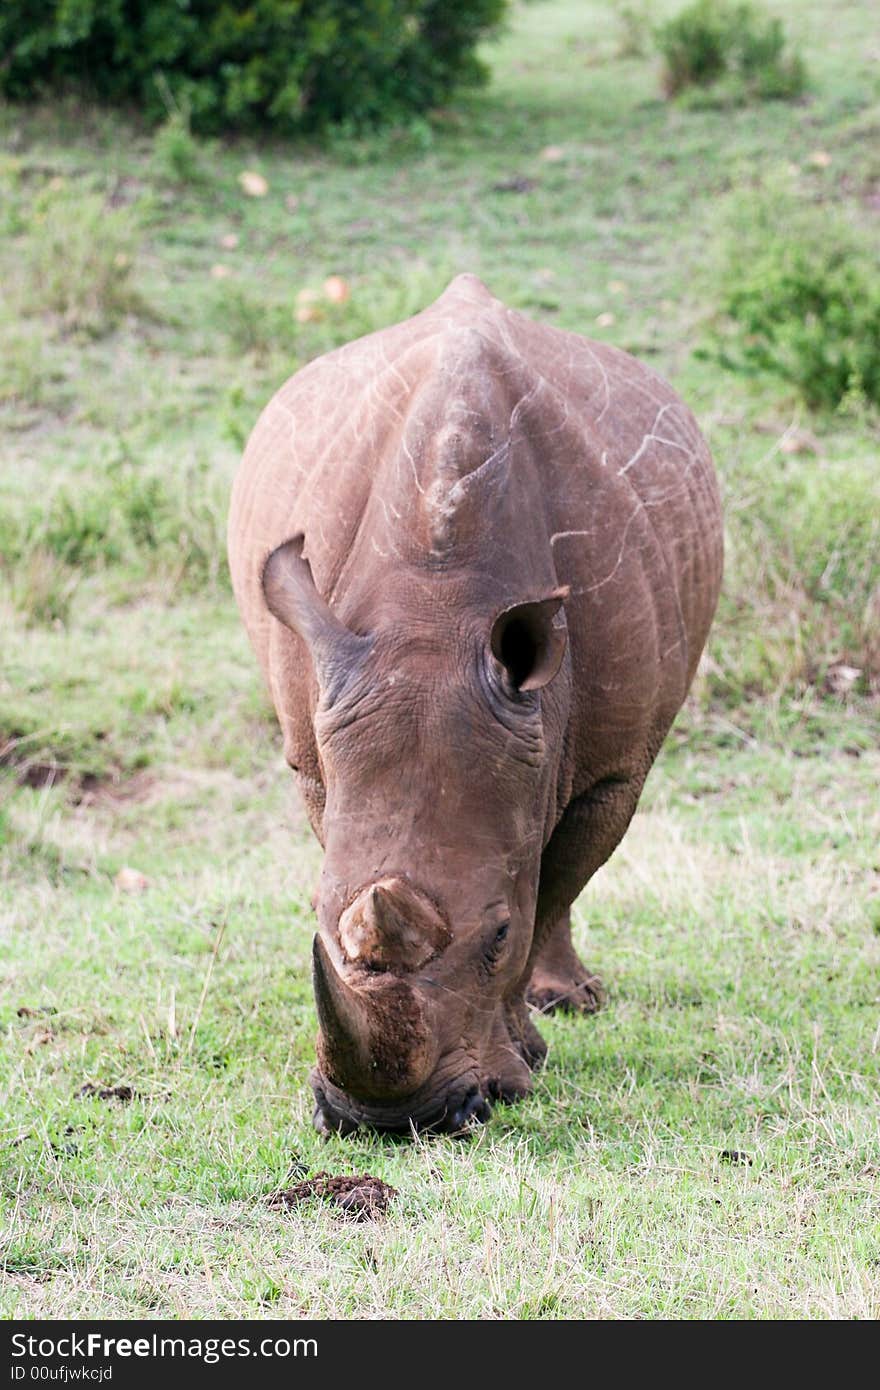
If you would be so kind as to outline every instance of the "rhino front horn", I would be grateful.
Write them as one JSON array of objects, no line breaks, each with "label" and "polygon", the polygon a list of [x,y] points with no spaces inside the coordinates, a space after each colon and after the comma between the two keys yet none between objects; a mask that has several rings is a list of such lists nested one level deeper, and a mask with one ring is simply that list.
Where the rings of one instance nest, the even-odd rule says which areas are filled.
[{"label": "rhino front horn", "polygon": [[369,985],[355,989],[341,978],[318,934],[313,944],[313,977],[319,1024],[318,1056],[321,1070],[336,1086],[366,1100],[384,1100],[412,1093],[427,1078],[436,1060],[430,1046],[423,999],[409,983],[387,976],[377,976]]}]

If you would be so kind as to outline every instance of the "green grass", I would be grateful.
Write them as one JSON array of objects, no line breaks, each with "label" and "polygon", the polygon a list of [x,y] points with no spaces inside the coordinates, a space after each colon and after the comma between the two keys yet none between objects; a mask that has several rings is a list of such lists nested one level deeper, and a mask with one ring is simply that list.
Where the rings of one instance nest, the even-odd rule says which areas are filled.
[{"label": "green grass", "polygon": [[[9,1074],[4,1147],[6,1311],[39,1315],[604,1316],[876,1316],[880,1291],[880,1217],[876,1197],[876,973],[880,951],[878,905],[861,891],[877,845],[876,752],[854,757],[833,740],[823,757],[801,758],[768,738],[755,748],[693,751],[685,735],[669,748],[627,842],[578,907],[579,933],[588,958],[609,980],[610,1004],[594,1021],[549,1020],[550,1059],[530,1101],[502,1110],[471,1143],[436,1138],[410,1145],[366,1138],[322,1143],[310,1128],[307,1077],[313,1054],[314,1017],[307,968],[310,938],[308,899],[319,856],[289,808],[277,757],[265,739],[247,773],[189,768],[144,787],[131,803],[104,798],[71,810],[59,789],[20,792],[9,812],[11,896],[4,923],[14,941],[3,1016]],[[401,1191],[387,1223],[351,1228],[321,1208],[280,1215],[261,1199],[293,1174],[320,1169],[377,1172]],[[128,1105],[76,1097],[85,1082],[133,1084],[139,1097]],[[152,885],[140,895],[117,894],[110,877],[123,862],[146,869]],[[749,1155],[742,1165],[722,1160],[730,1150]]]},{"label": "green grass", "polygon": [[[878,534],[877,417],[860,407],[811,417],[777,381],[730,373],[700,356],[716,309],[712,273],[725,197],[791,163],[804,202],[830,200],[861,232],[876,234],[880,111],[870,3],[777,5],[812,75],[808,100],[724,111],[683,111],[661,100],[655,59],[624,58],[613,5],[553,0],[523,6],[492,56],[493,87],[432,122],[356,144],[187,147],[180,159],[112,115],[66,109],[0,110],[0,957],[0,1310],[12,1316],[875,1317],[880,1309],[880,1205],[877,1200],[878,1010]],[[222,551],[226,495],[242,442],[271,390],[314,353],[419,308],[460,268],[479,272],[496,293],[538,317],[628,346],[671,378],[697,412],[717,456],[726,498],[729,574],[710,651],[625,842],[576,907],[582,954],[609,984],[609,1007],[593,1020],[548,1019],[549,1062],[528,1102],[503,1110],[472,1141],[319,1140],[309,1123],[315,1020],[307,967],[318,856],[289,788],[276,731],[232,602]],[[320,1206],[282,1215],[263,1200],[277,1186],[315,1169],[376,1172],[401,1192],[387,1222],[350,1226]],[[296,295],[337,273],[351,282],[351,300],[298,323]],[[841,661],[861,671],[845,700],[826,695],[826,670]],[[135,1086],[129,1105],[78,1096],[85,1082]],[[113,879],[125,864],[148,875],[145,893],[121,894]],[[71,220],[68,283],[58,292],[58,227]],[[245,197],[237,176],[251,168],[269,180],[265,198]],[[113,213],[105,239],[88,235],[94,198]]]}]

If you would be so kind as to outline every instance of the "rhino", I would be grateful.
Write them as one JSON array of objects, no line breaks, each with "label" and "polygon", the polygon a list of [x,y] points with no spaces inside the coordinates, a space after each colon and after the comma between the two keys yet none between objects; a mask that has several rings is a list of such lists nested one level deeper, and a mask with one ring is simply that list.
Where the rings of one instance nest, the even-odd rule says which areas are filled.
[{"label": "rhino", "polygon": [[312,969],[318,1021],[314,1124],[322,1132],[439,1130],[458,1133],[489,1117],[492,1103],[524,1096],[547,1051],[534,1019],[557,1007],[591,1014],[602,1000],[601,984],[571,944],[570,907],[618,844],[634,813],[647,774],[690,685],[713,618],[722,572],[722,518],[712,457],[691,413],[661,377],[622,350],[530,319],[497,300],[475,276],[464,274],[423,312],[314,359],[283,385],[257,420],[234,483],[227,539],[234,592],[280,723],[284,750],[323,852]]}]

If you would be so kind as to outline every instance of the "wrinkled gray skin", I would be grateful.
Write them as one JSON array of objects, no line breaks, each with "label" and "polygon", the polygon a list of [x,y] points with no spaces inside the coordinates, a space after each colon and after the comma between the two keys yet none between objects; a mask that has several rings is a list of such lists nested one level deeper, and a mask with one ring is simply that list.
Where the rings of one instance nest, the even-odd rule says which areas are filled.
[{"label": "wrinkled gray skin", "polygon": [[723,563],[719,498],[709,452],[690,413],[661,379],[622,351],[535,323],[499,303],[475,277],[460,275],[424,313],[315,360],[279,390],[254,429],[236,482],[229,523],[229,557],[237,600],[279,715],[287,760],[298,778],[312,827],[325,849],[313,972],[320,1027],[313,1084],[319,1129],[439,1127],[454,1130],[487,1115],[492,1099],[523,1095],[545,1050],[526,1005],[594,1010],[600,985],[571,947],[568,908],[628,827],[647,773],[692,679],[715,608]]}]

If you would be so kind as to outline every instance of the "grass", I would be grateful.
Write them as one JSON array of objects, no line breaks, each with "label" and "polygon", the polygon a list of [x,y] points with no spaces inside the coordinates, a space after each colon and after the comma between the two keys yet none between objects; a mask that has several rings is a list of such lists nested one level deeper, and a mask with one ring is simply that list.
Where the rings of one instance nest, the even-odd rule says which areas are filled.
[{"label": "grass", "polygon": [[[777,5],[812,74],[809,100],[730,111],[683,111],[662,101],[652,58],[623,57],[614,6],[553,0],[523,7],[491,56],[495,79],[487,93],[410,130],[334,146],[162,145],[112,115],[62,108],[0,110],[0,641],[0,1222],[0,1308],[8,1316],[875,1317],[880,1309],[880,1205],[877,1201],[878,750],[877,418],[861,406],[811,417],[778,381],[728,372],[699,355],[711,318],[719,204],[790,163],[804,202],[830,201],[864,233],[876,228],[880,168],[870,138],[880,123],[869,3]],[[727,506],[729,576],[709,654],[624,845],[576,907],[583,955],[609,984],[609,1007],[593,1020],[547,1019],[550,1060],[527,1103],[499,1111],[473,1141],[319,1140],[308,1120],[315,1023],[307,965],[318,852],[292,799],[275,730],[230,594],[222,551],[227,488],[244,438],[271,390],[312,354],[417,309],[464,267],[530,314],[628,346],[669,376],[696,410],[719,462]],[[376,1172],[401,1192],[387,1222],[349,1226],[321,1207],[281,1215],[263,1200],[277,1186],[315,1169]],[[70,277],[59,300],[57,226],[70,223]],[[79,1095],[87,1082],[136,1088],[129,1104]],[[844,698],[826,694],[826,671],[842,664],[859,671]],[[319,299],[327,275],[344,275],[353,292],[345,305]],[[119,892],[113,878],[127,864],[148,876],[144,893]],[[96,200],[112,215],[106,239],[86,235]],[[247,169],[267,178],[265,197],[247,197],[238,181]],[[321,315],[299,322],[297,295],[314,288]]]},{"label": "grass", "polygon": [[[307,1082],[315,1021],[308,980],[309,892],[319,862],[315,848],[291,815],[276,753],[265,739],[259,766],[239,775],[221,767],[166,776],[128,802],[107,796],[71,810],[60,787],[19,794],[8,825],[18,854],[9,934],[41,945],[19,953],[4,1017],[10,1075],[4,1163],[7,1220],[5,1308],[20,1315],[441,1316],[876,1316],[880,1243],[876,1189],[876,977],[880,919],[861,889],[877,843],[876,752],[855,757],[833,742],[822,758],[801,758],[769,738],[758,747],[693,750],[684,734],[669,748],[626,845],[578,906],[579,934],[612,987],[609,1008],[594,1021],[547,1021],[552,1054],[531,1100],[497,1115],[471,1143],[439,1139],[409,1145],[365,1138],[322,1143],[310,1128]],[[319,1169],[378,1172],[402,1194],[385,1225],[351,1228],[319,1208],[279,1217],[261,1199],[294,1174]],[[141,896],[116,893],[110,876],[126,861],[146,869],[152,884]],[[76,1095],[85,1082],[134,1085],[139,1098],[126,1105]]]}]

